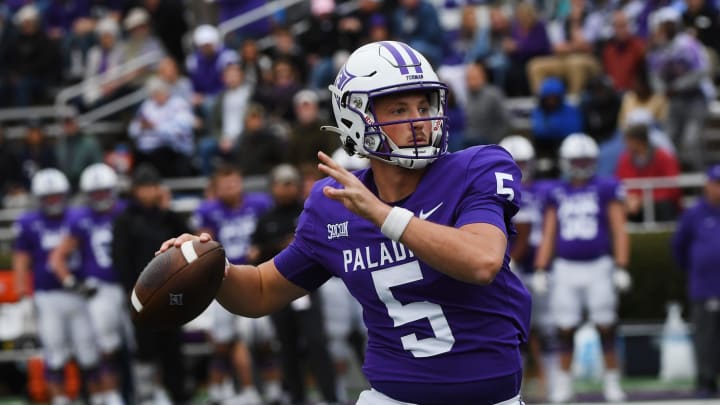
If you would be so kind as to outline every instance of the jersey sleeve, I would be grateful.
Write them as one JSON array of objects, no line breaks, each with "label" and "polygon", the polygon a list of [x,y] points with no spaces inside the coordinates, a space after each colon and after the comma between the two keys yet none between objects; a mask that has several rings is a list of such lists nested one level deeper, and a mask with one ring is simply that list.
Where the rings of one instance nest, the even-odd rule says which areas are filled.
[{"label": "jersey sleeve", "polygon": [[211,229],[213,228],[208,215],[209,210],[207,209],[208,205],[208,202],[203,202],[195,211],[190,218],[189,223],[191,227],[195,230],[206,229]]},{"label": "jersey sleeve", "polygon": [[12,229],[14,237],[13,248],[14,251],[20,251],[29,253],[32,249],[32,237],[29,227],[30,229],[29,223],[22,218],[14,223]]},{"label": "jersey sleeve", "polygon": [[612,202],[613,201],[618,201],[623,202],[626,198],[626,192],[625,188],[622,184],[617,178],[613,177],[605,178],[600,191],[604,201]]},{"label": "jersey sleeve", "polygon": [[313,246],[317,244],[314,240],[316,233],[315,224],[318,213],[313,200],[318,197],[317,186],[306,202],[305,207],[298,220],[298,224],[293,242],[273,259],[276,267],[285,278],[308,291],[313,291],[329,279],[331,275],[317,259],[318,257]]},{"label": "jersey sleeve", "polygon": [[521,181],[521,172],[508,152],[497,146],[491,145],[477,151],[467,168],[467,179],[465,193],[458,206],[458,216],[455,226],[460,227],[467,224],[476,223],[487,223],[495,226],[503,231],[507,235],[513,235],[515,231],[511,221],[513,216],[518,212],[521,195],[520,187]]}]

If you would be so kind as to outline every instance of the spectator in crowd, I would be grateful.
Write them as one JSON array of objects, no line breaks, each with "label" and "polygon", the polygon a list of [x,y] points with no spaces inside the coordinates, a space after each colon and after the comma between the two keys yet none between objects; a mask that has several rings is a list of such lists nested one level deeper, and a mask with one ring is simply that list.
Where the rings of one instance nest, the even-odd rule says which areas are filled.
[{"label": "spectator in crowd", "polygon": [[537,94],[544,79],[550,76],[559,77],[567,82],[569,94],[578,95],[582,90],[588,78],[600,73],[601,67],[598,61],[593,54],[595,41],[598,34],[596,28],[598,14],[589,12],[585,0],[570,0],[570,14],[563,20],[558,21],[551,25],[552,55],[534,58],[528,65],[528,73],[533,92]]},{"label": "spectator in crowd", "polygon": [[340,49],[350,51],[367,42],[375,42],[375,40],[369,40],[371,30],[377,22],[380,16],[385,22],[386,18],[383,14],[383,5],[381,1],[373,0],[359,0],[357,9],[341,17],[338,22],[339,42]]},{"label": "spectator in crowd", "polygon": [[54,145],[47,139],[43,125],[41,121],[33,119],[26,122],[26,134],[23,142],[19,150],[19,155],[20,165],[25,179],[24,184],[29,190],[30,180],[38,170],[46,168],[57,167],[57,162],[54,147]]},{"label": "spectator in crowd", "polygon": [[253,86],[244,80],[244,72],[238,64],[230,64],[224,69],[223,78],[225,89],[218,96],[218,101],[215,106],[212,122],[214,125],[209,136],[207,136],[200,141],[198,146],[201,163],[201,171],[205,176],[212,173],[214,165],[213,159],[217,156],[224,160],[230,160],[232,153],[238,142],[240,137],[244,130],[244,121],[253,91]]},{"label": "spectator in crowd", "polygon": [[261,83],[266,82],[270,80],[270,73],[272,65],[272,60],[266,55],[260,53],[256,39],[249,38],[242,41],[240,48],[240,65],[242,69],[245,82],[255,87]]},{"label": "spectator in crowd", "polygon": [[17,234],[13,241],[12,262],[16,290],[19,297],[30,296],[30,279],[34,289],[33,298],[38,324],[37,332],[42,349],[48,393],[52,404],[70,404],[64,385],[66,379],[64,369],[73,357],[83,371],[82,383],[87,390],[92,403],[105,403],[106,397],[100,385],[98,369],[100,357],[93,333],[86,299],[95,294],[84,281],[85,276],[80,269],[77,258],[68,264],[78,277],[60,279],[53,271],[49,259],[51,253],[58,245],[67,231],[67,221],[74,215],[68,207],[70,187],[64,175],[58,169],[49,168],[38,171],[32,178],[32,193],[38,200],[39,208],[25,213],[17,220],[15,227]]},{"label": "spectator in crowd", "polygon": [[616,90],[623,92],[631,90],[633,86],[633,81],[640,70],[645,68],[645,44],[643,40],[632,32],[631,22],[624,11],[618,9],[612,16],[613,36],[602,45],[602,63],[604,72],[610,77]]},{"label": "spectator in crowd", "polygon": [[[280,344],[284,384],[289,392],[293,404],[307,403],[306,380],[302,358],[307,362],[324,400],[333,403],[338,401],[334,367],[328,351],[328,345],[319,293],[315,291],[292,302],[291,304],[271,315]],[[271,191],[275,206],[260,218],[252,238],[254,249],[258,252],[256,263],[261,263],[271,259],[290,244],[293,239],[298,219],[303,209],[301,178],[298,170],[286,163],[274,168],[271,173]]]},{"label": "spectator in crowd", "polygon": [[121,83],[117,80],[112,81],[100,84],[99,81],[96,76],[106,73],[119,65],[123,62],[123,46],[120,40],[120,31],[117,23],[112,17],[105,17],[98,22],[95,29],[98,39],[98,44],[94,46],[89,50],[84,78],[86,81],[93,78],[97,78],[86,85],[83,96],[82,104],[88,107],[100,104],[105,101],[109,101],[119,90]]},{"label": "spectator in crowd", "polygon": [[316,162],[318,150],[330,155],[340,146],[337,137],[331,136],[320,128],[324,123],[320,118],[319,102],[317,94],[313,90],[305,89],[295,94],[293,101],[296,119],[295,125],[293,125],[288,142],[288,157],[290,162],[297,165],[307,162]]},{"label": "spectator in crowd", "polygon": [[[212,175],[211,185],[215,198],[202,203],[193,216],[193,221],[198,232],[206,232],[218,240],[224,247],[226,256],[232,263],[249,263],[251,239],[259,218],[269,210],[272,204],[271,198],[266,193],[253,193],[245,191],[243,177],[239,170],[233,166],[220,166]],[[213,348],[213,352],[209,372],[210,386],[208,390],[210,401],[220,403],[255,404],[262,401],[253,383],[252,368],[247,342],[240,338],[236,332],[236,316],[214,301],[210,309],[213,320],[209,333]],[[233,352],[235,356],[242,356],[246,361],[234,363],[240,366],[235,369],[240,383],[240,394],[236,392],[232,379],[233,369],[231,359]]]},{"label": "spectator in crowd", "polygon": [[94,42],[94,30],[96,22],[91,15],[90,0],[52,0],[43,14],[47,34],[53,40],[59,42],[61,49],[65,79],[78,79],[82,77],[84,64],[87,53]]},{"label": "spectator in crowd", "polygon": [[201,106],[203,119],[208,119],[211,115],[217,94],[223,90],[222,73],[225,67],[229,64],[239,62],[239,56],[235,51],[224,46],[217,28],[211,25],[200,25],[193,31],[193,42],[196,49],[187,59],[186,68],[194,88],[193,106]]},{"label": "spectator in crowd", "polygon": [[628,127],[635,126],[643,126],[648,128],[648,136],[652,147],[662,149],[666,152],[674,156],[676,155],[676,150],[673,143],[662,129],[649,110],[638,108],[629,112],[624,127],[619,127],[614,136],[599,145],[599,152],[597,166],[598,175],[603,176],[614,176],[616,171],[621,154],[626,150],[625,145],[624,132]]},{"label": "spectator in crowd", "polygon": [[[650,129],[648,125],[640,124],[635,124],[626,129],[624,135],[626,147],[619,160],[616,170],[616,175],[620,180],[631,179],[661,177],[677,177],[680,173],[680,166],[675,156],[663,149],[653,145],[649,135]],[[675,187],[667,188],[653,188],[652,197],[654,216],[655,221],[674,221],[680,209],[681,190]],[[639,189],[631,189],[627,191],[626,206],[629,220],[636,222],[642,222],[646,214],[644,207],[643,192]]]},{"label": "spectator in crowd", "polygon": [[712,53],[716,64],[717,59],[720,54],[720,12],[714,3],[703,0],[685,0],[687,7],[682,16],[682,21],[688,32],[695,37]]},{"label": "spectator in crowd", "polygon": [[399,0],[392,17],[390,30],[394,39],[406,43],[411,47],[426,56],[431,65],[436,66],[440,64],[442,60],[445,35],[439,20],[438,12],[431,3],[426,0]]},{"label": "spectator in crowd", "polygon": [[515,14],[510,31],[510,36],[503,39],[502,45],[504,52],[508,55],[510,62],[505,80],[506,88],[506,94],[511,97],[525,96],[531,94],[527,74],[527,66],[529,61],[536,57],[551,54],[552,48],[544,22],[538,19],[536,10],[531,3],[523,2],[516,7]]},{"label": "spectator in crowd", "polygon": [[546,157],[556,157],[558,148],[563,139],[570,134],[581,131],[583,124],[581,111],[566,100],[565,87],[560,78],[550,77],[544,80],[539,91],[537,106],[533,110],[531,114],[531,130],[534,137],[534,142],[539,156]]},{"label": "spectator in crowd", "polygon": [[145,9],[150,14],[151,24],[154,34],[160,39],[163,47],[174,60],[179,65],[185,62],[185,55],[183,39],[188,31],[188,25],[186,19],[186,10],[183,3],[172,0],[137,0]]},{"label": "spectator in crowd", "polygon": [[[124,287],[126,296],[129,296],[142,269],[154,256],[157,244],[173,235],[189,231],[185,221],[181,216],[167,209],[163,204],[164,193],[159,172],[149,164],[142,164],[136,168],[132,179],[131,200],[126,209],[113,221],[112,244],[111,252],[113,265]],[[189,399],[185,389],[185,368],[182,361],[181,344],[182,330],[179,326],[158,332],[142,328],[134,328],[137,346],[135,354],[136,362],[134,367],[136,403],[152,401],[157,404],[186,403]]]},{"label": "spectator in crowd", "polygon": [[708,111],[708,102],[715,97],[715,89],[709,78],[710,67],[703,47],[696,39],[682,31],[680,14],[673,8],[666,7],[656,12],[653,18],[654,46],[648,56],[652,84],[655,90],[669,97],[667,124],[668,132],[680,151],[681,160],[688,163],[698,170],[703,170],[705,163],[704,141],[702,131]]},{"label": "spectator in crowd", "polygon": [[128,132],[135,144],[135,161],[139,164],[147,162],[157,167],[161,174],[165,177],[171,177],[188,175],[192,172],[189,161],[194,149],[194,143],[192,127],[194,118],[189,104],[181,98],[171,96],[169,85],[157,77],[153,77],[148,80],[146,86],[149,98],[142,103],[129,126]]},{"label": "spectator in crowd", "polygon": [[325,89],[333,80],[336,72],[333,63],[333,57],[339,48],[339,42],[338,19],[335,13],[335,0],[311,0],[311,13],[308,30],[301,35],[299,41],[305,53],[306,61],[309,71],[307,81],[312,90]]},{"label": "spectator in crowd", "polygon": [[251,103],[247,110],[244,122],[244,130],[235,149],[233,161],[237,163],[245,175],[264,175],[269,174],[270,170],[276,165],[281,163],[285,160],[287,149],[285,142],[272,132],[271,132],[266,124],[265,110],[262,106],[256,103]]},{"label": "spectator in crowd", "polygon": [[390,34],[387,17],[383,14],[377,14],[373,15],[369,22],[368,31],[368,35],[365,43],[383,41],[390,40]]},{"label": "spectator in crowd", "polygon": [[681,269],[687,272],[688,298],[691,303],[691,314],[694,327],[693,337],[697,370],[695,386],[697,398],[717,398],[718,390],[718,379],[720,372],[720,356],[718,356],[718,341],[720,341],[720,311],[718,311],[718,300],[720,300],[720,272],[717,267],[720,262],[720,249],[718,249],[718,240],[720,221],[720,165],[714,165],[709,168],[703,196],[695,205],[684,212],[672,238],[672,248],[675,259]]},{"label": "spectator in crowd", "polygon": [[180,98],[184,100],[188,103],[192,102],[193,91],[192,84],[186,76],[182,75],[175,60],[170,57],[164,57],[159,63],[157,69],[157,76],[169,85],[171,96]]},{"label": "spectator in crowd", "polygon": [[274,59],[272,71],[272,82],[261,85],[256,89],[253,99],[264,107],[272,121],[283,121],[287,123],[293,122],[295,118],[293,106],[293,98],[297,92],[301,90],[302,86],[298,76],[298,70],[290,62],[290,60],[284,58]]},{"label": "spectator in crowd", "polygon": [[[497,144],[511,129],[510,114],[505,104],[505,98],[501,90],[488,82],[487,73],[484,65],[479,62],[468,64],[466,70],[466,86],[468,90],[468,97],[465,109],[466,125],[463,138],[462,148],[480,144]],[[458,135],[454,130],[453,132],[454,137]]]},{"label": "spectator in crowd", "polygon": [[[298,73],[298,77],[302,78],[307,77],[304,54],[302,49],[297,42],[295,37],[288,27],[283,25],[273,28],[271,46],[265,52],[273,62],[280,59],[287,60],[294,68]],[[272,81],[272,66],[271,70],[268,81]]]},{"label": "spectator in crowd", "polygon": [[19,10],[14,16],[14,20],[18,28],[17,34],[9,40],[7,52],[7,67],[15,106],[26,106],[44,101],[47,96],[47,89],[60,78],[58,68],[60,61],[60,52],[57,46],[42,29],[39,12],[35,5],[29,4]]},{"label": "spectator in crowd", "polygon": [[472,46],[465,55],[465,62],[468,63],[482,60],[486,66],[491,78],[492,83],[504,90],[506,84],[505,79],[509,65],[508,57],[503,48],[504,41],[509,35],[510,24],[509,20],[501,6],[493,5],[489,9],[489,24],[485,26],[479,27]]},{"label": "spectator in crowd", "polygon": [[94,163],[98,163],[103,161],[103,152],[99,143],[96,138],[90,135],[83,133],[77,120],[77,110],[72,109],[61,116],[62,124],[62,133],[55,146],[56,157],[58,168],[63,171],[68,178],[73,189],[77,191],[81,174],[85,168]]},{"label": "spectator in crowd", "polygon": [[621,101],[619,95],[616,91],[610,79],[606,76],[602,75],[598,75],[590,78],[586,81],[583,89],[580,95],[580,102],[579,106],[582,113],[584,124],[584,131],[589,134],[600,144],[614,135],[616,131],[618,115]]},{"label": "spectator in crowd", "polygon": [[4,129],[0,124],[0,173],[3,173],[0,177],[0,207],[8,205],[16,195],[26,194],[26,190],[22,167],[17,151],[11,145],[5,137]]},{"label": "spectator in crowd", "polygon": [[643,109],[650,112],[655,122],[662,125],[666,122],[668,101],[665,95],[654,91],[650,85],[648,75],[646,71],[643,69],[636,73],[633,81],[633,85],[632,89],[623,95],[618,120],[618,127],[624,129],[627,125],[628,112],[638,109]]},{"label": "spectator in crowd", "polygon": [[[131,9],[123,21],[123,27],[127,33],[127,37],[124,43],[122,51],[122,60],[125,62],[143,57],[147,57],[152,54],[162,56],[166,53],[161,43],[153,34],[150,25],[150,17],[148,13],[144,8],[138,7]],[[125,80],[134,88],[140,88],[153,72],[155,66],[148,66],[136,70],[128,74]]]}]

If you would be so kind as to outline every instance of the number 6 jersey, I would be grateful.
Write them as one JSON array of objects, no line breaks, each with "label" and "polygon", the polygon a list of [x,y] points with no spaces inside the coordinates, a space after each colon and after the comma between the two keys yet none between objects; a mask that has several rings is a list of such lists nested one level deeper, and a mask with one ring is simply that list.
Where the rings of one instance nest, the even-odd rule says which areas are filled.
[{"label": "number 6 jersey", "polygon": [[[406,247],[385,237],[376,225],[346,209],[343,205],[324,196],[321,191],[324,186],[343,187],[329,177],[316,183],[300,218],[294,242],[274,259],[277,267],[287,279],[308,290],[314,290],[332,275],[343,279],[350,292],[362,304],[364,321],[368,329],[368,344],[363,371],[373,387],[385,382],[402,383],[410,387],[428,384],[469,383],[517,373],[522,368],[518,345],[526,339],[530,313],[530,298],[519,279],[509,270],[507,251],[502,269],[491,284],[483,286],[461,282],[435,270],[420,260]],[[514,233],[510,218],[518,211],[520,172],[508,152],[496,146],[472,148],[442,157],[428,167],[415,192],[405,199],[393,204],[410,210],[421,219],[457,228],[470,223],[490,223],[507,234]],[[355,173],[369,189],[376,193],[372,170],[366,170]]]}]

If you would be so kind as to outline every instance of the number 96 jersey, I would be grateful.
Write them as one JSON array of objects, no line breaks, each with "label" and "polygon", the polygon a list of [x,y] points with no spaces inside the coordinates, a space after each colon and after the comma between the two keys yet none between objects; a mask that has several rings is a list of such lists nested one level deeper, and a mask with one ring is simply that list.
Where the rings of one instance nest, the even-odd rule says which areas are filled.
[{"label": "number 96 jersey", "polygon": [[586,183],[575,188],[567,182],[558,183],[548,196],[548,206],[557,208],[557,233],[555,250],[557,257],[570,260],[592,260],[611,253],[611,240],[608,215],[608,205],[614,201],[622,201],[624,197],[624,188],[616,179],[611,177],[605,178],[593,177]]},{"label": "number 96 jersey", "polygon": [[[368,329],[368,345],[363,370],[371,384],[386,382],[426,384],[467,383],[512,374],[522,369],[518,345],[526,340],[530,314],[530,298],[522,283],[508,268],[508,255],[506,251],[503,267],[493,282],[485,286],[461,282],[434,269],[419,259],[406,247],[385,237],[373,223],[350,212],[341,204],[322,195],[323,186],[342,187],[330,177],[316,183],[300,218],[294,242],[274,259],[277,267],[286,278],[308,290],[314,290],[331,276],[342,278],[350,292],[362,304],[364,321]],[[515,233],[510,220],[518,209],[521,179],[519,169],[506,151],[496,146],[483,146],[443,156],[428,167],[415,192],[405,199],[393,204],[410,210],[421,219],[457,228],[473,223],[490,223],[508,235]],[[371,169],[355,173],[369,189],[377,194]]]}]

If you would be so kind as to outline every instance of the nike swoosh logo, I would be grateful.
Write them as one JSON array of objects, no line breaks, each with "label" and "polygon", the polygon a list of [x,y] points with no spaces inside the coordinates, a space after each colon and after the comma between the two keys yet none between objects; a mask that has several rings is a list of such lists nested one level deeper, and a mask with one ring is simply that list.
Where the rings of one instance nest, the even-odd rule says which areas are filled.
[{"label": "nike swoosh logo", "polygon": [[421,209],[420,213],[418,215],[419,218],[423,220],[427,219],[427,218],[431,215],[438,209],[442,206],[444,202],[441,202],[433,208],[427,212],[423,212],[425,211]]}]

